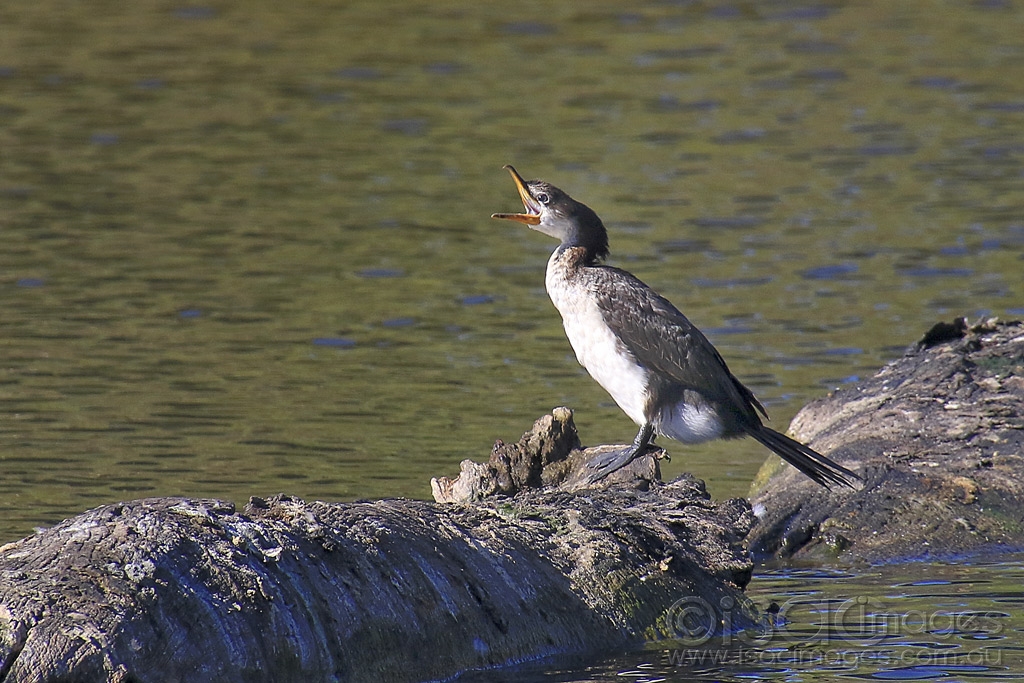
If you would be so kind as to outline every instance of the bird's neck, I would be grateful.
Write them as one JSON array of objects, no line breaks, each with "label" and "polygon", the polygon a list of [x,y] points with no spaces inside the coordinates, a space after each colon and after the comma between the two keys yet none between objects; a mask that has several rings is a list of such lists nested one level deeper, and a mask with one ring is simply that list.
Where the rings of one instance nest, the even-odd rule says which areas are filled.
[{"label": "bird's neck", "polygon": [[570,278],[583,268],[595,265],[595,260],[586,247],[562,244],[552,254],[548,263],[547,270],[549,274],[554,270],[561,278]]},{"label": "bird's neck", "polygon": [[562,245],[552,253],[547,265],[545,277],[545,287],[549,296],[559,311],[565,314],[564,308],[571,305],[572,293],[576,290],[582,274],[588,267],[589,260],[586,248],[580,247],[569,247]]}]

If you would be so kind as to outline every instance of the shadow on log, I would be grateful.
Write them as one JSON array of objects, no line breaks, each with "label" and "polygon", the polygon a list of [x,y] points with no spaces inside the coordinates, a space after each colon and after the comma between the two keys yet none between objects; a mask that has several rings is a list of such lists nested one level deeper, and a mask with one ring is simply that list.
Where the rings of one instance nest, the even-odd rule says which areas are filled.
[{"label": "shadow on log", "polygon": [[757,559],[779,558],[864,560],[869,562],[950,557],[967,553],[1024,549],[1024,325],[983,321],[969,328],[964,320],[938,324],[900,359],[889,364],[871,378],[806,406],[794,419],[789,430],[797,438],[862,475],[866,483],[861,491],[823,491],[791,469],[767,464],[754,486],[760,489],[752,500],[760,516],[748,542]]},{"label": "shadow on log", "polygon": [[[756,617],[740,598],[753,568],[740,544],[754,520],[746,501],[711,502],[700,481],[685,477],[665,485],[650,476],[658,465],[651,455],[621,484],[576,492],[556,489],[572,476],[572,464],[583,458],[568,409],[557,409],[514,445],[497,444],[490,465],[475,467],[492,480],[477,479],[473,505],[401,500],[338,504],[307,502],[285,496],[251,500],[242,512],[220,501],[161,498],[108,505],[85,513],[37,535],[0,548],[0,682],[189,681],[413,681],[446,678],[468,669],[492,667],[559,654],[605,652],[663,638],[704,638],[722,630],[748,627]],[[481,494],[482,488],[519,493],[513,497]]]}]

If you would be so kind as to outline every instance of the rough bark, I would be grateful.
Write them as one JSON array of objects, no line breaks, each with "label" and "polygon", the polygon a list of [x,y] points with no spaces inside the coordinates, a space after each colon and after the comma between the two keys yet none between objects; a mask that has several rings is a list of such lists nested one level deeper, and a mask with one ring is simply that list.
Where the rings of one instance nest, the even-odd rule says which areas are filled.
[{"label": "rough bark", "polygon": [[[517,475],[518,496],[491,496],[472,505],[403,500],[334,504],[278,496],[270,500],[252,499],[242,512],[222,501],[162,498],[107,505],[85,513],[37,535],[0,548],[0,682],[115,681],[121,682],[412,681],[446,678],[465,670],[560,654],[602,651],[693,633],[693,603],[698,598],[708,631],[747,626],[755,617],[740,599],[752,567],[740,544],[753,519],[746,501],[711,502],[701,483],[693,478],[580,491],[529,488],[537,481]],[[582,458],[569,411],[555,412],[516,444],[519,470],[561,480],[567,457]]]},{"label": "rough bark", "polygon": [[785,558],[863,560],[871,562],[954,556],[970,552],[1024,549],[1024,325],[983,321],[971,327],[962,320],[936,325],[920,342],[868,380],[807,405],[792,422],[790,433],[865,477],[863,490],[825,492],[790,470],[768,466],[762,472],[760,490],[752,500],[760,518],[748,541],[758,559]]},{"label": "rough bark", "polygon": [[506,444],[500,440],[495,443],[487,463],[476,463],[470,460],[463,460],[458,478],[439,477],[431,480],[432,494],[438,503],[472,503],[494,495],[514,495],[521,491],[543,487],[565,491],[574,491],[622,486],[644,490],[661,481],[659,461],[667,456],[663,449],[651,446],[643,455],[595,484],[582,483],[586,472],[583,465],[596,455],[627,447],[623,445],[602,445],[583,449],[572,418],[572,411],[564,407],[559,407],[535,422],[534,426],[516,444]]}]

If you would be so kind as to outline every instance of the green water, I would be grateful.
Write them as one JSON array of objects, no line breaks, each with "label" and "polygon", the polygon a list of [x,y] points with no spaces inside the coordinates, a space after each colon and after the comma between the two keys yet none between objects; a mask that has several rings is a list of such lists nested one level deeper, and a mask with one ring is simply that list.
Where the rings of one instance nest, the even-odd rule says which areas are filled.
[{"label": "green water", "polygon": [[[460,459],[486,459],[494,439],[515,440],[543,411],[569,404],[587,443],[629,441],[635,428],[576,364],[542,286],[550,240],[488,215],[519,208],[504,163],[555,183],[598,210],[611,230],[613,264],[629,268],[670,298],[713,338],[737,375],[758,393],[780,428],[808,400],[876,370],[941,318],[1024,315],[1024,8],[1001,2],[548,3],[209,3],[7,0],[0,13],[0,543],[98,504],[149,495],[210,496],[240,501],[277,492],[329,500],[390,496],[429,497],[429,477],[457,472]],[[715,496],[742,495],[765,454],[756,444],[737,442],[673,450],[668,476],[686,469],[706,479]]]}]

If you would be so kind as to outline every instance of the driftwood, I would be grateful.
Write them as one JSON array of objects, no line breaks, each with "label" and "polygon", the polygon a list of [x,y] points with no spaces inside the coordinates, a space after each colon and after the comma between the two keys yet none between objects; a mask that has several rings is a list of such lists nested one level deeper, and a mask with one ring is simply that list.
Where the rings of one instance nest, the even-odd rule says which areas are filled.
[{"label": "driftwood", "polygon": [[953,556],[967,553],[1024,549],[1024,325],[983,321],[971,327],[962,320],[935,326],[920,342],[868,380],[807,405],[795,418],[790,429],[793,435],[865,477],[865,487],[859,492],[821,490],[789,468],[767,467],[753,502],[760,518],[748,541],[756,557],[884,561]]},{"label": "driftwood", "polygon": [[[76,681],[412,681],[445,678],[464,671],[550,656],[620,649],[660,638],[694,638],[749,626],[757,619],[741,596],[753,566],[741,543],[755,519],[746,501],[712,502],[699,481],[687,477],[661,484],[656,449],[592,489],[581,486],[578,466],[597,451],[581,448],[568,409],[556,409],[515,444],[497,443],[487,463],[463,462],[459,478],[432,481],[438,503],[404,500],[333,504],[289,498],[254,499],[239,513],[230,502],[156,498],[100,507],[0,550],[0,683]],[[953,555],[982,549],[1024,549],[1024,326],[986,321],[970,327],[960,322],[937,326],[916,346],[873,378],[805,407],[790,426],[795,436],[865,477],[861,491],[825,491],[788,467],[765,466],[754,502],[759,518],[746,543],[761,558],[807,558],[879,561]]]},{"label": "driftwood", "polygon": [[[499,444],[484,472],[502,476],[496,487],[521,490],[515,497],[491,495],[472,505],[403,500],[333,504],[289,498],[252,499],[242,512],[221,501],[161,498],[102,506],[0,550],[0,681],[6,683],[73,681],[190,681],[413,681],[445,678],[467,669],[496,666],[553,655],[621,649],[651,640],[743,628],[755,618],[740,599],[752,567],[740,544],[754,519],[745,501],[711,502],[700,481],[684,477],[668,485],[648,480],[575,492],[555,489],[573,474],[567,463],[582,458],[569,410],[544,418],[516,445]],[[657,469],[649,456],[640,468]],[[531,488],[547,479],[548,489]]]},{"label": "driftwood", "polygon": [[583,483],[587,471],[582,465],[597,455],[625,447],[621,445],[604,445],[583,449],[572,418],[572,410],[560,406],[538,421],[516,444],[506,444],[500,440],[495,443],[487,463],[478,463],[468,460],[462,461],[460,474],[455,480],[445,477],[431,479],[431,487],[435,500],[440,503],[472,503],[494,495],[513,495],[525,490],[540,488],[567,491],[624,486],[644,490],[661,480],[659,461],[667,456],[663,449],[652,447],[641,457],[607,476],[596,486]]}]

